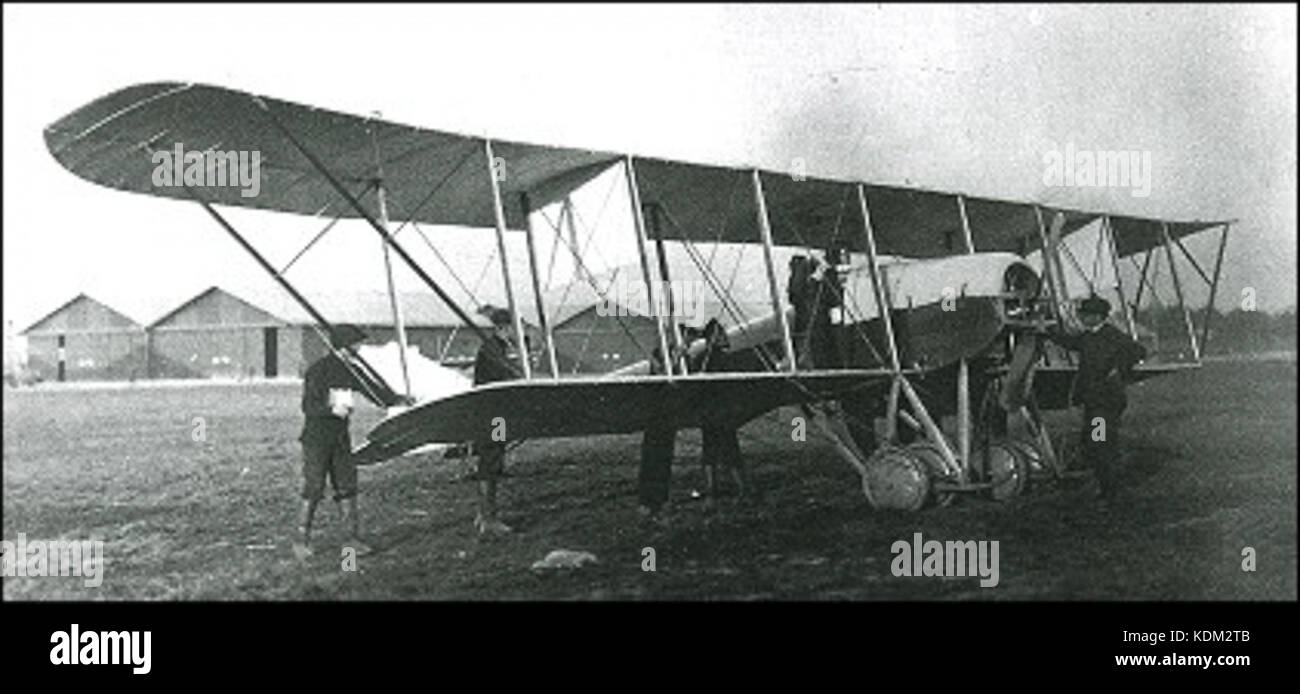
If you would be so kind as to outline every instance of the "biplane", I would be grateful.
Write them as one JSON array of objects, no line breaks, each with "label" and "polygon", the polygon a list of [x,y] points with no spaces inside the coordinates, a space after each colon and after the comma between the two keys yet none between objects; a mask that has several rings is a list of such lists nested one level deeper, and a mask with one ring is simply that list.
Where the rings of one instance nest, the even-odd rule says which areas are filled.
[{"label": "biplane", "polygon": [[[1197,337],[1174,258],[1180,250],[1215,297],[1230,221],[1165,220],[767,170],[508,141],[415,127],[199,84],[155,83],[132,86],[96,99],[47,127],[46,146],[59,163],[79,177],[110,188],[197,203],[328,332],[331,323],[216,208],[231,206],[362,220],[401,261],[482,340],[483,328],[411,255],[397,235],[406,225],[448,225],[493,230],[517,345],[528,345],[505,251],[507,233],[525,234],[541,348],[500,355],[520,377],[417,403],[376,424],[355,454],[364,462],[378,462],[431,443],[465,443],[503,417],[511,440],[642,432],[652,422],[698,428],[708,408],[746,422],[782,406],[797,406],[861,475],[864,493],[876,508],[911,509],[973,491],[1004,499],[1020,494],[1032,474],[1061,475],[1065,464],[1043,422],[1042,410],[1066,408],[1074,364],[1064,353],[1054,354],[1040,338],[1047,327],[1072,323],[1072,299],[1064,262],[1072,234],[1095,233],[1094,271],[1108,263],[1122,309],[1116,317],[1132,336],[1144,292],[1155,293],[1148,269],[1163,252],[1185,322],[1190,359],[1149,359],[1135,370],[1139,379],[1196,367],[1209,330],[1208,314]],[[672,304],[665,244],[678,244],[699,260],[697,243],[748,244],[762,248],[770,310],[745,316],[705,263],[700,268],[730,319],[727,329],[737,368],[726,372],[693,373],[685,357],[699,349],[662,310],[654,312],[659,371],[650,369],[651,357],[607,375],[561,375],[539,276],[533,221],[548,208],[571,221],[574,192],[609,171],[623,178],[642,277],[651,306]],[[777,247],[837,250],[842,302],[831,331],[838,346],[834,359],[800,360],[792,324],[795,317],[773,258]],[[198,166],[219,167],[221,150],[260,152],[263,166],[257,195],[199,177],[180,185],[155,185],[155,154],[182,142]],[[1183,243],[1184,237],[1219,228],[1215,263],[1207,273]],[[399,392],[361,359],[352,366],[396,405]],[[1119,264],[1142,258],[1135,300],[1124,292]],[[1024,435],[1008,435],[1007,417],[1023,419]],[[398,338],[402,336],[400,312],[393,299]],[[883,436],[861,436],[883,422]]]}]

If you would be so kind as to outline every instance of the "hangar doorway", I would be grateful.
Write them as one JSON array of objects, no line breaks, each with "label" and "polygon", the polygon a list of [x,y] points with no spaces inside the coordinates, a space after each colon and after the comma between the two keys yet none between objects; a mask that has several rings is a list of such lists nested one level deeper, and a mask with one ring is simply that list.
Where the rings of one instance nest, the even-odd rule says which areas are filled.
[{"label": "hangar doorway", "polygon": [[268,327],[263,330],[264,340],[264,373],[267,378],[274,378],[278,376],[278,329],[275,327]]}]

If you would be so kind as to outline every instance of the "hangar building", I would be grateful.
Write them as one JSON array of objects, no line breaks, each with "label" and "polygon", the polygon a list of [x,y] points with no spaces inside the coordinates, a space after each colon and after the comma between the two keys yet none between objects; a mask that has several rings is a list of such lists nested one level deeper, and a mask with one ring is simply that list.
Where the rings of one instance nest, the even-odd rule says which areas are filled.
[{"label": "hangar building", "polygon": [[19,333],[27,338],[28,369],[39,379],[51,381],[102,380],[131,380],[147,377],[145,332],[140,324],[118,311],[92,298],[82,292]]}]

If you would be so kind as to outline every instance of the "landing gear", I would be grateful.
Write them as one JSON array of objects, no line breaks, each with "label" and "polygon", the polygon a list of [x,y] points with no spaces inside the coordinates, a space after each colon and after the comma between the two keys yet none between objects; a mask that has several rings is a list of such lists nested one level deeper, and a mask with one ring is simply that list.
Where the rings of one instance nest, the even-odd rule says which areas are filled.
[{"label": "landing gear", "polygon": [[[976,393],[981,393],[978,409],[963,403],[968,393],[964,364],[958,372],[956,440],[951,439],[904,376],[897,379],[885,412],[888,443],[868,455],[852,443],[864,441],[863,431],[844,421],[845,407],[823,426],[837,440],[840,453],[859,471],[865,497],[874,509],[915,512],[930,504],[940,507],[950,506],[961,493],[975,493],[999,502],[1008,502],[1025,492],[1032,475],[1054,475],[1056,459],[1049,444],[1040,443],[1042,428],[1036,416],[1029,419],[1031,439],[1008,435],[1009,412],[1000,405],[1001,380],[979,378]],[[1015,409],[1029,418],[1032,404]],[[903,411],[899,396],[906,396],[910,411]]]},{"label": "landing gear", "polygon": [[[942,485],[952,485],[960,483],[947,468],[943,455],[937,445],[922,441],[905,446],[903,451],[913,457],[928,473],[933,484]],[[938,488],[933,488],[933,500],[936,506],[947,507],[952,503],[955,497],[955,492],[949,491],[943,491]]]},{"label": "landing gear", "polygon": [[930,494],[930,476],[925,465],[908,450],[892,446],[886,446],[877,450],[867,461],[862,476],[863,491],[871,505],[877,509],[900,510],[912,512],[920,510],[925,504]]},{"label": "landing gear", "polygon": [[1046,479],[1055,476],[1045,460],[1044,456],[1038,445],[1031,441],[1019,438],[1009,438],[1003,442],[1016,456],[1024,462],[1029,481]]},{"label": "landing gear", "polygon": [[923,507],[929,497],[931,489],[929,474],[925,465],[905,449],[891,445],[880,446],[869,455],[858,446],[845,419],[845,413],[840,407],[819,407],[808,405],[803,410],[811,422],[826,434],[835,445],[836,452],[855,468],[860,475],[863,492],[874,509],[916,511]]},{"label": "landing gear", "polygon": [[1014,447],[1005,441],[989,443],[985,452],[976,454],[972,472],[978,471],[979,476],[987,485],[987,493],[991,499],[1002,502],[1008,501],[1019,495],[1025,488],[1029,476],[1026,458],[1018,455]]}]

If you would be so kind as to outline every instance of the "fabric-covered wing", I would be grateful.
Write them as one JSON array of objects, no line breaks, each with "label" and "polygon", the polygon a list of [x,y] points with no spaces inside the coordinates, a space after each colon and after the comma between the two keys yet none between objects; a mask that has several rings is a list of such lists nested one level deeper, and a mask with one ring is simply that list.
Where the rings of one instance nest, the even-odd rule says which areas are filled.
[{"label": "fabric-covered wing", "polygon": [[357,455],[361,462],[375,462],[429,443],[454,443],[487,438],[494,425],[493,418],[502,418],[508,440],[638,432],[653,424],[685,428],[698,427],[705,415],[728,418],[740,423],[783,404],[823,399],[867,389],[883,389],[888,385],[889,371],[880,370],[821,371],[814,374],[750,373],[698,374],[669,381],[663,376],[634,377],[615,380],[592,378],[551,381],[517,381],[488,384],[467,392],[419,405],[376,426]]},{"label": "fabric-covered wing", "polygon": [[[155,186],[153,151],[172,151],[179,142],[185,151],[258,151],[262,170],[257,196],[243,197],[239,186],[195,186],[198,196],[213,203],[307,214],[358,216],[281,131],[281,126],[318,158],[352,193],[361,194],[376,177],[374,131],[393,220],[487,228],[495,225],[483,138],[408,126],[286,102],[219,87],[177,83],[154,83],[129,87],[96,100],[46,128],[47,147],[61,164],[84,179],[121,190],[181,199],[190,197],[180,186]],[[660,238],[758,243],[760,238],[750,169],[638,157],[634,159],[642,201],[665,210],[667,222],[656,228]],[[858,251],[866,250],[855,182],[762,170],[761,177],[776,245],[825,247],[833,243]],[[865,191],[880,254],[932,258],[966,251],[956,194],[868,184]],[[620,154],[493,140],[494,154],[504,166],[501,183],[507,227],[521,230],[525,224],[519,194],[527,194],[532,210],[554,202],[623,159]],[[965,202],[976,250],[1023,252],[1038,245],[1038,222],[1032,203],[970,198]],[[1157,246],[1163,241],[1159,220],[1113,216],[1119,256],[1126,256]],[[1066,234],[1097,218],[1102,212],[1044,208],[1044,214],[1066,213]],[[1177,238],[1220,224],[1216,222],[1170,222],[1170,236]],[[375,213],[375,196],[362,196],[367,212]]]},{"label": "fabric-covered wing", "polygon": [[[494,226],[488,164],[482,138],[418,128],[319,109],[212,86],[171,83],[132,86],[96,100],[45,129],[47,147],[63,167],[92,182],[126,191],[189,200],[182,187],[154,185],[154,151],[173,151],[179,142],[185,152],[240,151],[260,153],[261,179],[257,196],[243,197],[238,186],[193,186],[201,198],[212,203],[314,215],[324,211],[346,217],[359,217],[273,123],[272,116],[328,168],[355,195],[377,176],[373,128],[394,219],[475,227]],[[508,227],[523,229],[522,213],[515,194],[528,192],[535,206],[549,204],[621,159],[612,154],[494,140],[494,154],[506,163],[501,184]],[[374,195],[362,200],[369,213],[378,216]]]}]

